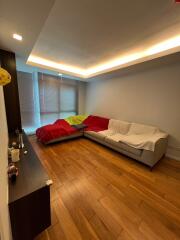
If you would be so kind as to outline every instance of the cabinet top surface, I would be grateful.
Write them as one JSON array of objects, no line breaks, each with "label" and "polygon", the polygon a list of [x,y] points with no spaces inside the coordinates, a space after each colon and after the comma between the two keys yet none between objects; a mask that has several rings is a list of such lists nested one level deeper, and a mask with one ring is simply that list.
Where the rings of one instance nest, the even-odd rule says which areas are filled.
[{"label": "cabinet top surface", "polygon": [[[20,150],[20,161],[15,164],[18,168],[19,174],[15,182],[12,183],[9,179],[9,204],[26,196],[46,186],[46,182],[49,178],[42,165],[40,161],[30,143],[26,135],[24,133],[23,135],[23,139],[25,147],[24,148]],[[26,149],[28,152],[25,156],[24,152]],[[13,139],[11,135],[10,139],[10,143]]]}]

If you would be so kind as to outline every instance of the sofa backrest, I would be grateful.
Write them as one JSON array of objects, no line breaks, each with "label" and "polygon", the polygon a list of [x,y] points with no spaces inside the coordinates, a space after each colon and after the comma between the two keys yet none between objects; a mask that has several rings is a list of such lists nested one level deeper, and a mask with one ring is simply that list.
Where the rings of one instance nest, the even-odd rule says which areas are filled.
[{"label": "sofa backrest", "polygon": [[136,134],[134,135],[145,134],[153,134],[158,131],[158,128],[157,127],[145,125],[136,123],[132,123],[129,129],[128,134],[128,135],[132,135]]},{"label": "sofa backrest", "polygon": [[129,130],[131,123],[124,121],[114,119],[110,119],[108,127],[108,129],[114,131],[116,133],[127,134]]},{"label": "sofa backrest", "polygon": [[97,116],[91,115],[87,117],[83,122],[85,124],[89,127],[96,127],[104,129],[107,129],[108,128],[109,120],[108,118],[101,117]]}]

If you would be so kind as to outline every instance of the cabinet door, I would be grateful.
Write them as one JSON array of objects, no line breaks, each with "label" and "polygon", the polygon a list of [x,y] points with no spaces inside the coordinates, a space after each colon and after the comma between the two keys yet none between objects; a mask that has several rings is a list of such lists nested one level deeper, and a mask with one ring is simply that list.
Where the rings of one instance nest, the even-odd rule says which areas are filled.
[{"label": "cabinet door", "polygon": [[49,227],[51,223],[50,208],[50,186],[46,186],[10,204],[9,205],[11,224],[12,230],[13,240],[33,240],[33,238],[48,227]]}]

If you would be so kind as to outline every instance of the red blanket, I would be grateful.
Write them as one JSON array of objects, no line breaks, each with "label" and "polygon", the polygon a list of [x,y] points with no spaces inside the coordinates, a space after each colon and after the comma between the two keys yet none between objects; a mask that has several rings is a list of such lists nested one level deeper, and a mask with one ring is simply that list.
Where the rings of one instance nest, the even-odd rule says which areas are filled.
[{"label": "red blanket", "polygon": [[96,131],[94,132],[102,131],[108,129],[109,119],[107,118],[96,116],[91,115],[87,117],[83,122],[84,124],[88,126],[85,130],[86,131]]},{"label": "red blanket", "polygon": [[39,128],[36,130],[36,135],[39,140],[44,143],[46,143],[57,138],[69,135],[74,133],[78,130],[74,128],[68,123],[64,120],[62,119],[58,119],[54,124],[50,124]]}]

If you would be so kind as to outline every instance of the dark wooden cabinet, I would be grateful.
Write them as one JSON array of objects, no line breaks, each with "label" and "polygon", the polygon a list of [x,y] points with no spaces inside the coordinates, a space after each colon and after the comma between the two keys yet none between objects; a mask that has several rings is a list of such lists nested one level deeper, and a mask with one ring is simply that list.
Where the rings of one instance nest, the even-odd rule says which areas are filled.
[{"label": "dark wooden cabinet", "polygon": [[[23,136],[24,140],[25,148],[21,150],[20,161],[16,164],[19,170],[19,175],[14,183],[9,180],[9,209],[13,240],[32,240],[38,234],[42,231],[46,229],[51,224],[50,207],[50,186],[46,183],[49,179],[45,171],[31,145],[25,133]],[[13,132],[14,134],[16,129],[22,130],[21,121],[19,98],[17,79],[16,64],[15,55],[14,53],[3,50],[0,49],[0,66],[7,70],[11,76],[11,83],[10,83],[3,87],[4,93],[6,111],[8,130],[10,134],[10,141],[14,140]],[[24,150],[28,151],[27,155],[24,155]]]},{"label": "dark wooden cabinet", "polygon": [[6,111],[8,130],[9,132],[13,132],[17,129],[21,130],[21,125],[20,106],[19,101],[18,86],[17,81],[16,62],[15,55],[14,53],[3,50],[0,49],[0,66],[5,69],[10,73],[11,77],[11,83],[8,84],[3,87]]},{"label": "dark wooden cabinet", "polygon": [[[21,151],[20,157],[21,155],[20,161],[16,164],[19,170],[19,175],[14,183],[9,180],[9,206],[10,218],[12,230],[13,240],[32,240],[38,234],[47,228],[51,224],[50,207],[50,186],[46,183],[49,179],[45,171],[31,145],[26,135],[24,134],[23,138],[25,146]],[[27,155],[24,155],[24,150],[28,151]],[[13,136],[9,139],[13,140]]]}]

